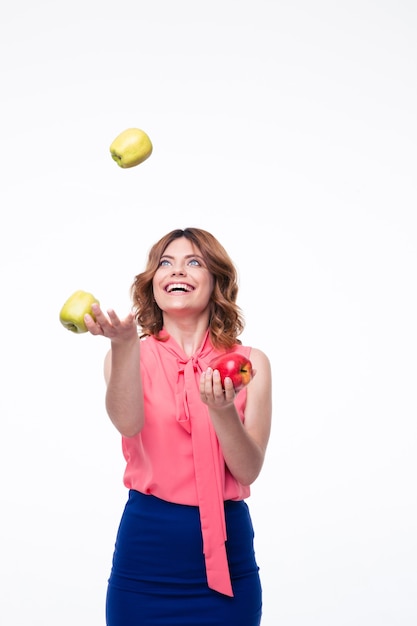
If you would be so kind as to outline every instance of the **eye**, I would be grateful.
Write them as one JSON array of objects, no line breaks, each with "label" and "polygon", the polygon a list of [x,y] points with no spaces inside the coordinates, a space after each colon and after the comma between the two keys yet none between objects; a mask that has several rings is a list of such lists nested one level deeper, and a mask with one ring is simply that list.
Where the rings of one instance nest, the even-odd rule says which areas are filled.
[{"label": "eye", "polygon": [[194,258],[189,260],[189,265],[195,266],[199,266],[202,264],[196,259]]},{"label": "eye", "polygon": [[161,259],[159,263],[159,266],[166,266],[170,265],[170,261],[167,259]]}]

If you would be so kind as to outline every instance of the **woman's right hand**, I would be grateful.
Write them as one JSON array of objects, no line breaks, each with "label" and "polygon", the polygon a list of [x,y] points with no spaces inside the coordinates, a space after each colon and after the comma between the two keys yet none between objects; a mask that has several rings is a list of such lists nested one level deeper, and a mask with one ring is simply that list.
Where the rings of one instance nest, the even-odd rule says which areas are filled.
[{"label": "woman's right hand", "polygon": [[129,313],[124,319],[120,319],[112,309],[107,310],[107,316],[96,302],[92,306],[92,311],[94,318],[88,314],[85,315],[84,320],[87,328],[90,333],[94,335],[100,335],[108,338],[115,343],[120,343],[130,341],[138,338],[138,331],[136,322],[133,313]]}]

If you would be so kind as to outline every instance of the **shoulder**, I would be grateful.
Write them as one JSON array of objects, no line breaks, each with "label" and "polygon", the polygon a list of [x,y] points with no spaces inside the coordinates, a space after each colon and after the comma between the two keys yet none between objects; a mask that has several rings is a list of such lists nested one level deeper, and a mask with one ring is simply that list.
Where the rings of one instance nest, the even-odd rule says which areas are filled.
[{"label": "shoulder", "polygon": [[266,353],[261,350],[257,348],[252,347],[250,353],[250,358],[254,370],[258,374],[257,379],[262,378],[266,382],[270,383],[271,377],[271,365],[270,360]]},{"label": "shoulder", "polygon": [[157,342],[151,340],[155,339],[151,336],[147,335],[143,336],[142,335],[139,339],[140,347],[141,351],[148,348],[154,344],[155,343]]},{"label": "shoulder", "polygon": [[147,335],[140,337],[140,345],[141,355],[153,353],[157,353],[161,348],[161,341],[157,340],[153,335]]},{"label": "shoulder", "polygon": [[254,347],[240,344],[233,349],[237,352],[241,352],[251,360],[254,369],[258,369],[261,368],[266,370],[270,369],[270,361],[266,353],[259,349]]},{"label": "shoulder", "polygon": [[267,357],[266,353],[259,349],[254,347],[253,346],[250,350],[250,357],[253,363],[257,363],[265,365],[270,365],[270,361],[268,355]]}]

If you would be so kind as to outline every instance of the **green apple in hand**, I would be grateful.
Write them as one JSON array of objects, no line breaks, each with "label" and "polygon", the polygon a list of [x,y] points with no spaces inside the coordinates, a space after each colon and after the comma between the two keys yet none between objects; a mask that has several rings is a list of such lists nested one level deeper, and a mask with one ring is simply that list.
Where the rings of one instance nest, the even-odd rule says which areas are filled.
[{"label": "green apple in hand", "polygon": [[62,307],[59,316],[60,321],[64,327],[73,332],[78,334],[88,332],[84,319],[85,314],[90,314],[95,319],[92,313],[91,304],[100,302],[90,293],[82,290],[78,290],[71,295],[66,301]]},{"label": "green apple in hand", "polygon": [[152,143],[149,137],[143,130],[136,128],[128,128],[116,137],[110,146],[110,152],[113,159],[121,168],[128,168],[133,167],[143,162],[151,155],[153,148]]}]

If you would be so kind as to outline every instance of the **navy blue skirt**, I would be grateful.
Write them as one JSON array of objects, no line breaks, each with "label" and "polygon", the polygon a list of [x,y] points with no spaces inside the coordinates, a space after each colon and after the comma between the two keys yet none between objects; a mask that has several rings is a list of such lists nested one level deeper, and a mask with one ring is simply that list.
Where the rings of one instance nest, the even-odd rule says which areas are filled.
[{"label": "navy blue skirt", "polygon": [[106,625],[112,626],[260,626],[262,610],[262,590],[253,545],[254,534],[248,506],[244,501],[225,501],[225,514],[228,539],[226,545],[234,597],[226,596],[210,589],[207,584],[202,544],[202,537],[198,507],[174,504],[130,489],[129,495],[118,530],[107,592],[106,607]]}]

